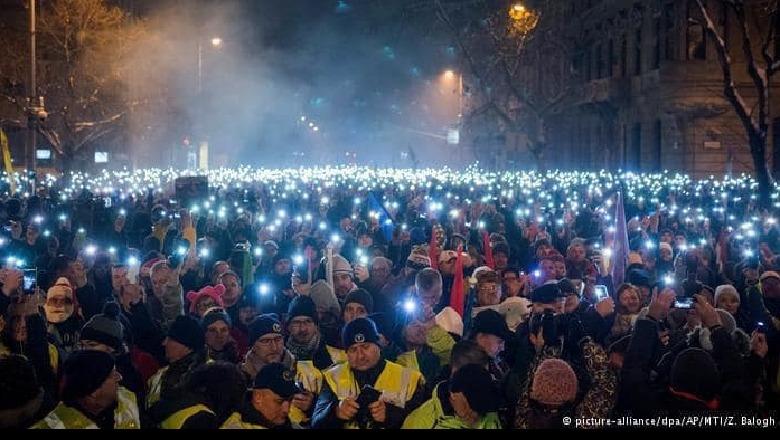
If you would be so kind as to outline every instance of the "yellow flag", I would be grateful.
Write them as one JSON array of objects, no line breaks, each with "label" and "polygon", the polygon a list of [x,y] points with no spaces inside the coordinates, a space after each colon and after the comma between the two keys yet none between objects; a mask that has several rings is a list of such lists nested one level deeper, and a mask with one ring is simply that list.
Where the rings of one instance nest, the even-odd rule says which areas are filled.
[{"label": "yellow flag", "polygon": [[8,179],[10,186],[10,191],[13,195],[16,191],[15,184],[15,180],[13,174],[13,166],[11,160],[9,143],[6,135],[3,130],[0,129],[0,146],[2,149],[3,160],[8,177]]}]

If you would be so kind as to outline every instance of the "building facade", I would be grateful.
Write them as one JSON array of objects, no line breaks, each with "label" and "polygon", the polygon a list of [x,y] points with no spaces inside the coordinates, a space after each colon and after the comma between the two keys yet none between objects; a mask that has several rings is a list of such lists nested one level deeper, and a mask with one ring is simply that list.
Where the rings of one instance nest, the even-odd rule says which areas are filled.
[{"label": "building facade", "polygon": [[[568,97],[556,112],[545,116],[545,140],[548,146],[549,168],[576,169],[618,169],[648,172],[658,170],[683,171],[699,177],[752,171],[753,166],[745,131],[732,106],[724,99],[722,70],[713,42],[706,36],[700,11],[693,0],[580,0],[568,2],[539,2],[547,27],[544,32],[563,36],[568,48],[562,63],[567,76]],[[717,7],[720,2],[710,1],[711,16],[728,46],[733,60],[733,71],[738,88],[748,103],[755,103],[757,93],[748,76],[741,50],[742,39],[734,16]],[[549,68],[543,60],[553,56],[542,44],[545,38],[536,38],[528,48],[529,62],[523,74],[529,87],[544,87]],[[776,172],[780,167],[780,112],[774,112],[767,144],[768,156]],[[775,75],[772,84],[770,109],[780,109],[780,75]],[[508,144],[509,156],[524,156],[522,144],[514,153]],[[775,56],[780,52],[780,44],[773,44]]]}]

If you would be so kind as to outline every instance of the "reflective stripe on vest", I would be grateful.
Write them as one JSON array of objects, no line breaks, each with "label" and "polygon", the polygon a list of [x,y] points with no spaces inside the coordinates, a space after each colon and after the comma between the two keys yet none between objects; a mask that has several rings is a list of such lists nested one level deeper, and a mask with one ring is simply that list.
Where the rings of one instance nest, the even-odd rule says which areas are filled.
[{"label": "reflective stripe on vest", "polygon": [[346,351],[327,345],[326,344],[326,349],[328,352],[334,365],[340,364],[344,364],[348,362],[348,357],[347,359]]},{"label": "reflective stripe on vest", "polygon": [[[413,396],[421,376],[419,372],[392,362],[387,361],[384,369],[377,379],[374,388],[381,393],[381,399],[400,408],[404,408],[407,401]],[[325,372],[324,376],[333,391],[340,400],[349,397],[355,398],[359,393],[358,385],[349,366],[344,364],[333,367]]]},{"label": "reflective stripe on vest", "polygon": [[400,365],[409,368],[419,371],[420,370],[415,351],[408,351],[410,352],[405,352],[397,356],[395,362]]},{"label": "reflective stripe on vest", "polygon": [[164,374],[167,371],[168,365],[162,368],[149,379],[145,405],[148,410],[152,405],[153,405],[160,400],[162,378]]},{"label": "reflective stripe on vest", "polygon": [[73,408],[66,406],[64,403],[60,402],[46,417],[32,426],[31,429],[99,429],[97,425],[79,411]]},{"label": "reflective stripe on vest", "polygon": [[119,387],[118,394],[118,405],[114,413],[114,425],[115,429],[140,429],[140,414],[136,396],[134,393],[123,387]]},{"label": "reflective stripe on vest", "polygon": [[180,410],[176,412],[166,419],[160,424],[160,428],[165,429],[181,429],[185,422],[192,416],[200,412],[207,412],[214,415],[214,412],[204,405],[200,404],[196,404],[196,405]]},{"label": "reflective stripe on vest", "polygon": [[249,423],[243,421],[240,413],[234,411],[229,418],[221,425],[219,429],[267,429],[266,427]]}]

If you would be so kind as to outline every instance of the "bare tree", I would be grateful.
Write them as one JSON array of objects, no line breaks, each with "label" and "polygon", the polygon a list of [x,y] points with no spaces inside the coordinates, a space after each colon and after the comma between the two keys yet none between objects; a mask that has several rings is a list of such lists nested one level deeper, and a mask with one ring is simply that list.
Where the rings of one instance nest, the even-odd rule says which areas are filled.
[{"label": "bare tree", "polygon": [[[767,145],[770,117],[770,94],[773,75],[780,70],[780,59],[776,56],[780,50],[777,46],[780,42],[780,0],[765,1],[723,0],[717,2],[718,6],[735,18],[735,27],[744,63],[750,80],[748,85],[740,88],[734,75],[735,64],[728,44],[712,19],[718,11],[711,10],[708,2],[704,0],[696,0],[703,17],[706,32],[715,45],[722,71],[724,84],[724,96],[733,107],[746,131],[754,167],[759,186],[761,207],[771,208],[771,195],[773,180],[767,161]],[[746,96],[756,95],[755,103],[750,103]]]},{"label": "bare tree", "polygon": [[[490,2],[448,2],[433,0],[440,20],[446,25],[459,51],[471,80],[469,110],[464,116],[467,125],[480,126],[496,126],[487,119],[496,118],[502,132],[501,138],[510,133],[524,135],[527,139],[529,151],[533,156],[539,169],[546,169],[546,119],[560,110],[570,94],[567,78],[572,45],[565,43],[566,36],[553,32],[552,21],[547,21],[544,12],[550,10],[548,2],[538,2],[540,9],[527,8],[520,3]],[[536,74],[539,70],[527,68],[543,64],[546,77],[540,81]]]},{"label": "bare tree", "polygon": [[[124,118],[137,102],[129,100],[127,90],[127,78],[131,51],[145,34],[143,23],[129,19],[121,9],[107,5],[105,0],[55,0],[44,3],[38,17],[38,94],[44,97],[49,116],[39,131],[63,158],[64,168],[68,169],[75,154],[82,148],[111,140],[113,136],[119,136]],[[23,99],[19,91],[25,87],[4,87],[6,101],[15,104],[18,118],[23,121]],[[4,69],[6,85],[25,85],[24,69]],[[23,42],[27,31],[23,26],[14,31],[21,32],[13,41]],[[25,53],[23,44],[19,53]],[[8,120],[15,121],[13,114]]]}]

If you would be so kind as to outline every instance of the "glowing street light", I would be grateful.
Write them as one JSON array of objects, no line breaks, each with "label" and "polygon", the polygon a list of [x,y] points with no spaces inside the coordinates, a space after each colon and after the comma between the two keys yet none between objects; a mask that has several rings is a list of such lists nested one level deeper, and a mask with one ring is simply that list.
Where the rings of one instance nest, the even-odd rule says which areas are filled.
[{"label": "glowing street light", "polygon": [[539,14],[528,8],[520,2],[516,2],[510,7],[508,13],[513,25],[522,32],[527,33],[534,29],[538,23],[539,18]]},{"label": "glowing street light", "polygon": [[220,37],[214,37],[211,39],[211,43],[213,47],[217,48],[221,46],[223,41]]}]

